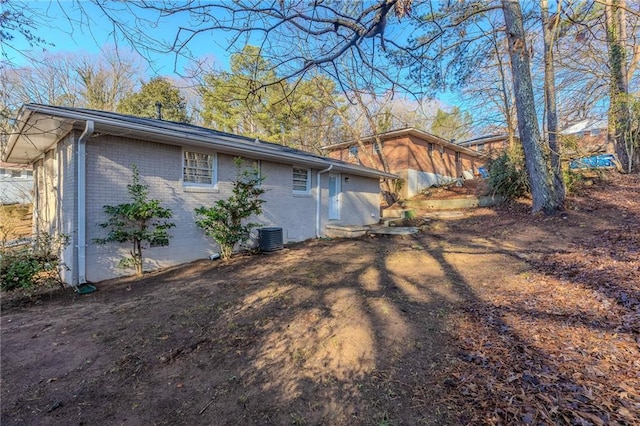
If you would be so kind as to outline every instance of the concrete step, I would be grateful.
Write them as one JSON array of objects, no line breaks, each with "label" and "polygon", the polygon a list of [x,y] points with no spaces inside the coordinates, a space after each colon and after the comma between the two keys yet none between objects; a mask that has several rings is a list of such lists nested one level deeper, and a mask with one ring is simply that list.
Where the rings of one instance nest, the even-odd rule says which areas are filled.
[{"label": "concrete step", "polygon": [[367,226],[355,225],[325,225],[325,236],[332,238],[354,238],[362,236],[366,234],[369,228]]}]

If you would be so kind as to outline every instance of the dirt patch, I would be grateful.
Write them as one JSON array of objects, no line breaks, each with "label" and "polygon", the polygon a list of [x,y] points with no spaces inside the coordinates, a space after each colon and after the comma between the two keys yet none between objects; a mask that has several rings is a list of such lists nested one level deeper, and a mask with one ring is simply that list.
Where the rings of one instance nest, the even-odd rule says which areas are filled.
[{"label": "dirt patch", "polygon": [[416,201],[425,200],[430,200],[451,199],[456,198],[486,195],[487,191],[486,181],[476,177],[475,179],[465,180],[458,182],[451,183],[446,185],[431,187],[425,189],[419,194],[410,199]]},{"label": "dirt patch", "polygon": [[31,236],[32,232],[32,204],[16,204],[14,205],[0,205],[0,246],[2,242]]},{"label": "dirt patch", "polygon": [[495,209],[478,209],[459,219],[425,221],[422,232],[414,236],[368,236],[353,240],[313,240],[269,254],[235,257],[228,263],[203,261],[146,275],[143,279],[128,278],[98,283],[99,291],[82,297],[55,290],[25,304],[3,294],[2,330],[2,424],[343,424],[640,424],[640,282],[640,177],[611,175],[571,197],[566,215],[549,218],[530,214],[525,202]]}]

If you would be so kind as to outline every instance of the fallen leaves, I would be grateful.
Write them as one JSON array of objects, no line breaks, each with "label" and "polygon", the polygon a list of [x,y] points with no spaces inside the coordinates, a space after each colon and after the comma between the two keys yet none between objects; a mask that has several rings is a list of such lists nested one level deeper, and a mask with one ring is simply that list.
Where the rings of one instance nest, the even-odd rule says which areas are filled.
[{"label": "fallen leaves", "polygon": [[[569,242],[567,250],[549,251],[533,257],[516,250],[514,256],[532,266],[518,287],[504,282],[483,292],[479,301],[464,308],[464,314],[456,320],[454,341],[461,349],[451,375],[461,405],[472,407],[470,424],[560,424],[583,425],[640,424],[640,190],[631,184],[621,191],[616,182],[608,182],[609,187],[590,188],[592,197],[576,202],[590,203],[599,202],[602,210],[612,215],[603,226],[593,227],[589,233],[565,231],[569,235],[580,235]],[[568,226],[560,222],[547,221],[545,231],[553,233],[556,226]],[[611,200],[612,195],[625,200]]]}]

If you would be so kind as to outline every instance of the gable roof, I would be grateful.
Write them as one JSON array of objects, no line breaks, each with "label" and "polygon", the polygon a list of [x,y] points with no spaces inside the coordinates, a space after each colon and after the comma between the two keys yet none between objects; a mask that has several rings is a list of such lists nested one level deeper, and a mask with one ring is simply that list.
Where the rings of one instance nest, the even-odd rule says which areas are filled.
[{"label": "gable roof", "polygon": [[507,134],[502,134],[498,135],[490,135],[482,136],[471,139],[463,141],[456,143],[461,146],[468,147],[481,144],[496,142],[508,141],[509,137]]},{"label": "gable roof", "polygon": [[324,169],[333,166],[332,170],[370,177],[398,178],[393,174],[321,156],[276,144],[193,125],[133,116],[104,111],[36,104],[25,104],[18,113],[14,132],[10,135],[6,150],[3,154],[3,160],[18,163],[33,163],[73,129],[84,129],[87,121],[92,121],[94,125],[93,135],[107,134],[179,146],[212,149],[219,153],[268,160]]},{"label": "gable roof", "polygon": [[[400,137],[411,136],[452,149],[453,151],[462,152],[477,157],[484,157],[485,155],[476,151],[472,150],[460,145],[446,140],[438,136],[412,127],[397,129],[385,132],[378,135],[381,140],[391,139]],[[330,151],[347,147],[358,143],[354,140],[350,140],[343,142],[321,147],[322,150]],[[371,143],[375,140],[375,136],[371,135],[360,139],[364,143]]]},{"label": "gable roof", "polygon": [[607,129],[608,125],[608,121],[605,119],[584,119],[560,131],[560,133],[568,135],[574,134],[587,131],[596,130]]}]

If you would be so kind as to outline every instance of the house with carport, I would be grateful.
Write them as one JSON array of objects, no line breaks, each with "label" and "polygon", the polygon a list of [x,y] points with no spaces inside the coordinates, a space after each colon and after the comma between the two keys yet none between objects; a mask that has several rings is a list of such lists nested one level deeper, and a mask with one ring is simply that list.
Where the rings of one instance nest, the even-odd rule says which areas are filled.
[{"label": "house with carport", "polygon": [[[381,170],[385,170],[398,176],[402,183],[399,190],[399,196],[405,199],[415,196],[428,187],[450,183],[459,178],[472,179],[476,176],[479,167],[483,166],[487,158],[485,153],[476,151],[415,128],[403,128],[382,133],[377,136],[364,137],[358,141],[352,140],[325,146],[321,148],[331,158]],[[387,164],[385,169],[384,160]]]},{"label": "house with carport", "polygon": [[71,240],[60,255],[67,268],[63,273],[63,281],[72,285],[94,282],[130,273],[117,267],[118,260],[130,249],[125,245],[99,245],[92,242],[106,233],[98,224],[105,222],[104,206],[130,202],[127,186],[131,181],[133,164],[137,167],[142,183],[149,186],[149,195],[173,211],[170,246],[152,247],[145,250],[145,269],[154,269],[205,258],[219,249],[195,224],[194,209],[200,206],[212,206],[218,199],[229,197],[237,172],[234,159],[240,157],[260,170],[265,188],[263,214],[251,220],[267,227],[282,228],[284,243],[324,236],[327,225],[370,225],[380,220],[380,179],[397,176],[360,165],[320,156],[279,145],[192,125],[85,109],[33,104],[26,104],[21,109],[3,155],[3,161],[32,165],[34,174],[34,231],[68,235]]}]

